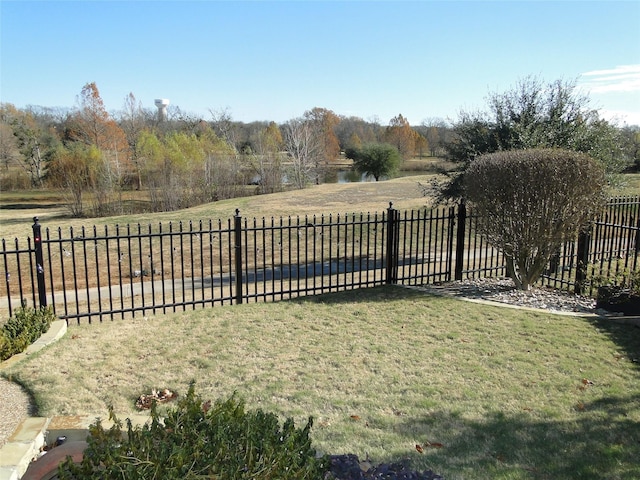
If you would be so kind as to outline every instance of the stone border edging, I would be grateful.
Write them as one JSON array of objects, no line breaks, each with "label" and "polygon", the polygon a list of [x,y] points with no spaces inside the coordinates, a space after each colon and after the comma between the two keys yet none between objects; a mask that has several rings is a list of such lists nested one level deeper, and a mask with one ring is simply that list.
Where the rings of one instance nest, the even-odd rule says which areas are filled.
[{"label": "stone border edging", "polygon": [[25,351],[14,355],[8,359],[0,363],[0,371],[4,370],[24,359],[26,357],[35,353],[58,340],[64,336],[67,330],[67,322],[64,320],[56,320],[51,323],[50,328],[33,343],[27,347]]}]

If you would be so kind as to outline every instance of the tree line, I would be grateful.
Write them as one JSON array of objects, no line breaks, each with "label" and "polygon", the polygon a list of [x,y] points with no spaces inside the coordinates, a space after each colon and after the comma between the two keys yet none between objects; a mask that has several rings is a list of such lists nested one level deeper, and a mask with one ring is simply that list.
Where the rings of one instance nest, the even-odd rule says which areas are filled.
[{"label": "tree line", "polygon": [[640,168],[640,127],[618,127],[600,118],[597,111],[589,107],[589,98],[579,94],[573,82],[556,81],[548,84],[530,76],[506,92],[490,94],[485,111],[461,112],[457,120],[428,119],[413,127],[401,113],[382,126],[378,121],[338,115],[329,109],[316,107],[282,124],[267,121],[246,123],[235,121],[227,111],[210,111],[211,118],[205,120],[170,105],[166,119],[159,118],[155,110],[144,108],[132,93],[124,99],[122,110],[112,114],[108,113],[95,83],[85,84],[72,109],[33,107],[21,109],[7,103],[0,104],[0,185],[1,189],[58,188],[63,192],[71,214],[75,216],[129,213],[128,191],[139,191],[150,211],[167,211],[231,197],[275,192],[324,182],[327,169],[344,158],[351,159],[359,170],[379,178],[392,175],[404,160],[418,156],[440,156],[457,164],[444,188],[440,182],[436,193],[442,198],[461,198],[464,172],[478,155],[506,150],[536,148],[564,148],[585,153],[597,159],[611,173]]},{"label": "tree line", "polygon": [[161,119],[154,110],[145,109],[132,93],[124,100],[122,109],[114,114],[108,113],[95,83],[88,83],[82,88],[75,107],[67,110],[38,107],[19,108],[7,103],[0,104],[0,126],[1,186],[2,190],[34,188],[58,188],[64,193],[71,214],[75,216],[91,215],[95,216],[125,213],[127,191],[145,192],[150,211],[167,211],[212,201],[255,193],[269,193],[323,183],[327,168],[339,162],[342,152],[371,143],[392,144],[403,158],[438,154],[449,129],[443,122],[413,128],[402,115],[392,118],[387,126],[354,117],[342,117],[325,108],[314,108],[282,124],[267,121],[247,123],[234,121],[229,113],[211,111],[211,118],[206,120],[181,111],[178,107],[169,107],[167,118]]}]

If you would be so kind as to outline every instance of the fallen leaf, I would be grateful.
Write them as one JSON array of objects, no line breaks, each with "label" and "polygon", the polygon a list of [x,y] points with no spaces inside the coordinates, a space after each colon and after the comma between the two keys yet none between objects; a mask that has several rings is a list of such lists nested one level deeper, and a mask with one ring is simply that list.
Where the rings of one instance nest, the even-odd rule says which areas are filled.
[{"label": "fallen leaf", "polygon": [[350,418],[355,421],[359,421],[361,418],[360,416],[356,415],[351,415]]},{"label": "fallen leaf", "polygon": [[435,448],[439,449],[444,447],[443,443],[426,441],[426,442],[421,445],[417,444],[416,445],[416,450],[421,453],[423,453],[425,447],[426,448]]},{"label": "fallen leaf", "polygon": [[591,381],[585,378],[583,378],[582,381],[583,385],[587,385],[590,386],[595,384]]},{"label": "fallen leaf", "polygon": [[163,403],[174,399],[178,396],[177,393],[173,392],[169,389],[165,389],[161,391],[152,388],[151,394],[145,394],[141,395],[136,402],[136,407],[139,409],[150,409],[154,401],[159,403]]},{"label": "fallen leaf", "polygon": [[369,471],[372,467],[372,466],[369,460],[364,460],[359,462],[359,465],[362,471],[365,472]]}]

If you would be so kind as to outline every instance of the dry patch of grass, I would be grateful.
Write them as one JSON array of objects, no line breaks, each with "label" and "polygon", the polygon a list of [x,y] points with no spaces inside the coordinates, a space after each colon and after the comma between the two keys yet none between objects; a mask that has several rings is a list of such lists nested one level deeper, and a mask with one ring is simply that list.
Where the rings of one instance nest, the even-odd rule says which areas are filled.
[{"label": "dry patch of grass", "polygon": [[260,218],[331,214],[341,214],[357,212],[380,212],[389,207],[389,202],[393,202],[395,208],[402,209],[422,208],[429,202],[424,196],[418,183],[427,183],[433,175],[417,175],[378,182],[331,184],[325,184],[288,192],[239,198],[210,203],[187,209],[177,211],[142,215],[138,214],[99,218],[70,219],[63,216],[67,213],[61,204],[56,208],[41,208],[36,204],[27,209],[5,208],[11,201],[11,197],[2,192],[0,215],[0,238],[16,237],[21,239],[32,234],[33,216],[39,216],[42,225],[51,229],[62,228],[65,232],[71,227],[112,225],[161,223],[225,219],[232,217],[238,208],[243,216]]},{"label": "dry patch of grass", "polygon": [[640,192],[640,173],[629,173],[621,176],[621,180],[622,184],[617,188],[615,195],[638,195],[638,192]]},{"label": "dry patch of grass", "polygon": [[121,417],[133,413],[135,398],[153,388],[166,387],[184,394],[191,379],[197,380],[197,391],[205,398],[224,397],[237,390],[251,407],[261,407],[303,422],[307,415],[314,415],[313,444],[327,453],[355,453],[378,462],[410,459],[416,469],[432,468],[449,479],[630,478],[640,477],[640,373],[637,362],[640,355],[640,329],[588,319],[483,306],[393,286],[276,303],[221,307],[162,316],[71,327],[64,339],[7,372],[34,393],[42,414],[91,414],[105,416],[110,403]]},{"label": "dry patch of grass", "polygon": [[[392,201],[395,208],[402,210],[431,206],[431,199],[425,197],[419,184],[428,185],[435,174],[409,176],[378,182],[331,184],[325,184],[287,192],[225,200],[178,211],[140,215],[140,214],[98,218],[69,219],[60,194],[52,191],[33,192],[34,197],[31,202],[24,192],[0,192],[0,236],[5,238],[16,237],[20,239],[32,234],[33,216],[39,216],[42,225],[51,229],[61,228],[67,232],[69,227],[94,226],[136,224],[179,222],[225,219],[232,217],[238,208],[243,216],[260,218],[331,214],[370,212],[382,212]],[[623,175],[624,185],[611,195],[636,195],[640,182],[640,174]],[[433,163],[433,159],[408,161],[411,165],[419,163],[423,169],[425,162]]]}]

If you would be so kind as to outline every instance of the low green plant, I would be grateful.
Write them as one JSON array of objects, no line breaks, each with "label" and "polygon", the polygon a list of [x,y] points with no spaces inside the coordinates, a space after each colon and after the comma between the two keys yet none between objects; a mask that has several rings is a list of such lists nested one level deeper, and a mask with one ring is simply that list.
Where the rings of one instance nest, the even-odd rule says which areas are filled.
[{"label": "low green plant", "polygon": [[99,479],[126,478],[130,480],[160,478],[167,480],[205,478],[228,479],[321,479],[327,469],[325,458],[317,458],[308,436],[313,422],[311,416],[303,429],[296,428],[292,419],[286,420],[281,429],[277,415],[259,410],[245,410],[244,402],[234,394],[225,401],[204,402],[194,392],[194,383],[190,384],[188,392],[174,408],[170,408],[165,418],[161,420],[154,405],[151,410],[151,422],[134,428],[127,419],[127,432],[123,435],[122,426],[110,408],[110,418],[115,424],[108,430],[104,429],[99,420],[90,427],[90,434],[82,462],[75,465],[70,458],[59,466],[58,479]]},{"label": "low green plant", "polygon": [[32,343],[40,337],[43,333],[47,332],[52,322],[56,318],[52,309],[48,307],[36,309],[27,307],[21,307],[16,312],[15,316],[11,318],[4,324],[0,330],[0,361],[3,361],[18,353],[22,352]]},{"label": "low green plant", "polygon": [[[601,269],[600,273],[592,275],[591,282],[594,287],[613,287],[626,290],[635,295],[640,295],[640,269],[633,270],[627,266],[626,267],[620,259],[605,270]],[[597,264],[591,266],[590,270],[594,272],[598,266]]]}]

